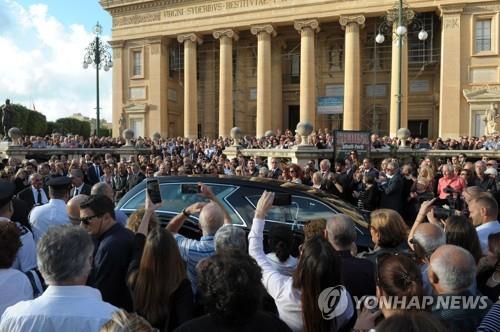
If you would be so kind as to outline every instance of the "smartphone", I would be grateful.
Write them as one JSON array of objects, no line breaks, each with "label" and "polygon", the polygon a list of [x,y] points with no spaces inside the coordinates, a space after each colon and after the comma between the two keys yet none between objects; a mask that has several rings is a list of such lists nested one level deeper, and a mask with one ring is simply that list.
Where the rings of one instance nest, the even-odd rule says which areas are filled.
[{"label": "smartphone", "polygon": [[162,202],[162,199],[158,179],[148,179],[147,182],[147,191],[150,198],[153,204],[157,204]]},{"label": "smartphone", "polygon": [[291,194],[283,193],[275,193],[274,199],[273,202],[273,206],[287,206],[291,205]]},{"label": "smartphone", "polygon": [[184,194],[196,194],[201,193],[201,187],[197,184],[181,184],[181,193]]}]

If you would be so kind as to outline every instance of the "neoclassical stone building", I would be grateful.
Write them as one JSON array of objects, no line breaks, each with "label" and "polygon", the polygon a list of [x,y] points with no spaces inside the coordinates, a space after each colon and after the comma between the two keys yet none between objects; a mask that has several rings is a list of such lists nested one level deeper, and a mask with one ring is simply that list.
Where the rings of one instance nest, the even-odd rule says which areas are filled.
[{"label": "neoclassical stone building", "polygon": [[[394,6],[393,0],[99,0],[112,17],[113,79],[113,133],[119,133],[119,119],[125,119],[127,127],[133,128],[137,135],[150,135],[155,132],[168,136],[226,136],[234,125],[241,127],[246,134],[262,136],[268,130],[295,128],[298,121],[310,121],[317,128],[364,130],[385,134],[394,134],[398,127],[397,94],[399,72],[401,79],[400,122],[416,135],[435,137],[457,137],[461,135],[481,135],[484,131],[484,114],[489,105],[500,101],[499,13],[500,1],[450,0],[410,0],[406,2],[417,15],[402,40],[400,68],[398,36],[389,29],[381,30],[386,12]],[[427,33],[427,39],[422,41],[417,37],[422,27]],[[380,44],[375,41],[378,32],[384,32],[385,40]]]}]

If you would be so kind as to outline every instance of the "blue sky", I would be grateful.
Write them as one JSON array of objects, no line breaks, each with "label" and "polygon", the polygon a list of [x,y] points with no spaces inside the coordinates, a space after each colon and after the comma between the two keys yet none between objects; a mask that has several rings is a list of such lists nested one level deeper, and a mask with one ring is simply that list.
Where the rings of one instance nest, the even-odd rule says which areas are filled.
[{"label": "blue sky", "polygon": [[110,34],[111,24],[111,17],[100,5],[98,0],[51,0],[47,1],[27,0],[19,0],[18,3],[26,7],[30,5],[43,3],[48,6],[50,15],[52,15],[65,25],[76,24],[83,24],[89,32],[98,20],[102,26],[105,33]]},{"label": "blue sky", "polygon": [[[90,117],[95,117],[95,71],[90,67],[85,71],[82,66],[85,49],[93,38],[92,28],[98,20],[103,27],[103,39],[110,39],[111,17],[102,8],[97,0],[0,0],[0,49],[2,53],[0,64],[0,102],[9,97],[13,103],[19,103],[31,108],[35,105],[36,109],[45,115],[51,121],[77,112]],[[103,118],[111,121],[111,84],[112,72],[101,71],[100,78],[101,113]]]}]

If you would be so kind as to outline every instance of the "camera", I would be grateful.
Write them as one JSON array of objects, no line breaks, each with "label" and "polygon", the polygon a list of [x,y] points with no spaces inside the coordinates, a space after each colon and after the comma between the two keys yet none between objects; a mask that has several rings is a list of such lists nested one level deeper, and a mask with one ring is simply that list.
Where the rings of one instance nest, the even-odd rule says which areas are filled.
[{"label": "camera", "polygon": [[453,215],[455,210],[453,209],[448,209],[441,207],[438,207],[434,208],[434,217],[440,220],[445,220],[449,217]]},{"label": "camera", "polygon": [[455,192],[453,188],[449,186],[446,186],[443,190],[444,193],[449,194],[449,195],[454,193]]}]

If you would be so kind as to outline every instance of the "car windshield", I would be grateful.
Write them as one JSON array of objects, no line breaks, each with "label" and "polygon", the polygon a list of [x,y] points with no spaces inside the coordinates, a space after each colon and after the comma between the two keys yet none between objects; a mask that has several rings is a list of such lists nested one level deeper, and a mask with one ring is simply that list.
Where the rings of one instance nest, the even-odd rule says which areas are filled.
[{"label": "car windshield", "polygon": [[[206,199],[201,197],[197,194],[183,194],[181,191],[181,183],[160,183],[160,187],[162,199],[162,206],[155,211],[159,212],[172,213],[176,214],[182,212],[183,209],[196,202],[209,201]],[[228,212],[234,225],[245,225],[241,219],[228,204],[226,200],[238,187],[237,186],[209,183],[211,184],[206,184],[211,188],[213,192]],[[140,191],[124,204],[121,209],[127,211],[134,211],[139,208],[144,206],[145,196],[145,189]]]}]

